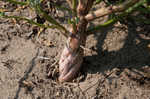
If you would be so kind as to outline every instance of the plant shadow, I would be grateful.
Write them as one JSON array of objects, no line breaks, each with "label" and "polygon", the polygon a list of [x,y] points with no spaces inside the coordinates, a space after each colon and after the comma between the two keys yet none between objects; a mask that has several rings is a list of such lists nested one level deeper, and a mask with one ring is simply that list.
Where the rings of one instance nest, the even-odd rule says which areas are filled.
[{"label": "plant shadow", "polygon": [[[142,71],[142,68],[145,66],[150,66],[150,60],[149,62],[150,56],[150,48],[148,48],[148,47],[150,43],[150,35],[149,37],[150,32],[146,25],[144,27],[142,24],[138,25],[133,21],[131,19],[131,21],[127,23],[122,23],[125,24],[127,27],[127,35],[125,39],[123,40],[124,44],[119,50],[115,51],[103,50],[103,48],[102,47],[109,32],[110,31],[114,28],[113,26],[103,29],[95,34],[94,35],[97,41],[96,47],[97,51],[96,49],[97,54],[95,55],[89,56],[85,56],[82,69],[81,68],[81,72],[88,74],[88,73],[93,74],[100,73],[105,74],[106,71],[110,71],[114,69],[114,68],[118,68],[122,70],[122,71],[125,69],[135,69],[139,71]],[[138,30],[137,28],[141,28],[143,30]],[[114,36],[110,37],[113,38],[113,37]]]}]

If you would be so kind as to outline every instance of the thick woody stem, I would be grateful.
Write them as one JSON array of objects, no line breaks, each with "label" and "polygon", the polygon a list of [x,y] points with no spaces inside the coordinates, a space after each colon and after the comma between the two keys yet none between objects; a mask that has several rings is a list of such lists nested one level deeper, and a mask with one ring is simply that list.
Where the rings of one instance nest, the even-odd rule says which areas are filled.
[{"label": "thick woody stem", "polygon": [[[81,44],[82,45],[86,44],[85,43],[86,35],[85,31],[86,33],[86,28],[88,23],[85,19],[85,14],[86,16],[92,6],[94,1],[96,0],[79,0],[78,6],[77,9],[77,15],[79,19],[79,22],[76,26],[76,31],[75,32],[71,32],[76,35],[77,34],[80,38],[79,42],[80,40],[79,45]],[[70,44],[73,45],[73,44],[74,43]]]},{"label": "thick woody stem", "polygon": [[87,21],[91,21],[97,18],[112,14],[112,13],[121,12],[125,10],[133,5],[139,1],[141,0],[128,0],[123,3],[117,6],[110,6],[106,8],[103,8],[99,9],[96,11],[85,16],[85,18]]},{"label": "thick woody stem", "polygon": [[[77,9],[77,15],[79,19],[79,23],[77,24],[76,25],[76,31],[73,30],[73,28],[70,32],[75,35],[78,35],[80,37],[79,41],[80,41],[79,45],[84,43],[81,41],[85,41],[85,39],[86,35],[85,37],[86,28],[88,23],[85,19],[84,16],[85,18],[85,16],[89,11],[93,4],[94,0],[79,0],[78,6]],[[70,46],[74,46],[74,43],[72,42],[70,42]],[[76,38],[71,38],[74,39]],[[75,40],[70,40],[73,41]]]},{"label": "thick woody stem", "polygon": [[78,16],[85,16],[89,11],[91,7],[92,9],[93,2],[96,0],[79,0],[79,4],[77,10]]},{"label": "thick woody stem", "polygon": [[68,39],[67,42],[67,43],[62,53],[59,63],[59,73],[60,71],[59,81],[62,82],[71,80],[77,73],[79,69],[80,68],[83,61],[83,49],[80,48],[81,44],[83,47],[85,44],[87,33],[86,35],[87,27],[86,29],[88,22],[84,19],[86,18],[84,18],[86,14],[87,14],[90,9],[92,5],[94,0],[80,0],[79,4],[76,11],[77,11],[77,16],[73,16],[76,18],[78,17],[79,18],[79,22],[74,25],[76,25],[76,29],[74,30],[73,26],[70,31],[71,33],[71,34]]}]

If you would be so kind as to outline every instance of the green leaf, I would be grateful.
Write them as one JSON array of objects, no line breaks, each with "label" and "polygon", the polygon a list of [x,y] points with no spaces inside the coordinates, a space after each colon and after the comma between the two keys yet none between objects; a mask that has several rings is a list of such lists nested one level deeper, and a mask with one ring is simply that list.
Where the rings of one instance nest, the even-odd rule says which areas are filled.
[{"label": "green leaf", "polygon": [[75,23],[78,24],[80,19],[77,17],[75,19]]},{"label": "green leaf", "polygon": [[88,29],[87,31],[88,33],[91,32],[99,30],[102,28],[107,27],[105,26],[111,25],[117,21],[117,18],[112,18],[114,19],[111,19],[106,22],[102,24],[100,24],[94,27]]},{"label": "green leaf", "polygon": [[27,5],[29,3],[25,2],[21,2],[14,0],[5,0],[11,3],[22,5]]},{"label": "green leaf", "polygon": [[5,12],[0,12],[0,17],[3,17],[5,14]]},{"label": "green leaf", "polygon": [[[34,8],[37,13],[38,14],[44,18],[46,20],[52,24],[58,26],[56,27],[60,27],[57,29],[60,29],[64,31],[66,32],[64,33],[69,33],[65,27],[59,23],[53,18],[49,15],[42,9],[40,5],[41,1],[39,0],[29,0],[30,4],[30,6]],[[68,34],[64,35],[67,36],[67,35]]]},{"label": "green leaf", "polygon": [[77,11],[76,10],[78,1],[76,0],[72,0],[72,11],[73,9],[72,13],[73,11],[73,16],[76,17],[77,15]]},{"label": "green leaf", "polygon": [[68,24],[73,24],[73,21],[70,19],[68,19]]},{"label": "green leaf", "polygon": [[99,4],[102,0],[96,0],[95,3],[95,4]]}]

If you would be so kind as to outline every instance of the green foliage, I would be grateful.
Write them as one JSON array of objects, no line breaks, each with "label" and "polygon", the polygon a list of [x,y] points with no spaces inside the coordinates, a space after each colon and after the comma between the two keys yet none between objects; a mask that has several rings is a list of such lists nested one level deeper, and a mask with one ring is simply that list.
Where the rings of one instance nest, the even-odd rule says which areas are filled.
[{"label": "green foliage", "polygon": [[9,16],[5,15],[5,12],[0,12],[0,17],[4,18],[8,18],[12,19],[13,18],[18,20],[22,20],[26,21],[31,24],[44,28],[56,28],[58,27],[53,25],[49,26],[47,24],[47,26],[43,24],[38,23],[30,19],[24,17],[16,16]]},{"label": "green foliage", "polygon": [[4,16],[6,14],[4,12],[0,12],[0,17]]},{"label": "green foliage", "polygon": [[[1,11],[0,13],[0,17],[7,18],[14,18],[18,20],[24,20],[31,24],[36,25],[40,27],[47,28],[56,28],[64,32],[62,33],[67,37],[69,33],[69,31],[55,19],[51,16],[49,15],[41,8],[41,4],[43,0],[28,0],[25,2],[21,2],[13,0],[5,0],[8,2],[13,3],[17,5],[26,6],[28,6],[32,8],[36,11],[38,15],[42,17],[47,21],[53,25],[50,26],[38,23],[30,19],[20,16],[9,16],[5,15],[5,12]],[[150,1],[148,0],[140,0],[140,1],[136,3],[136,4],[131,7],[130,7],[126,10],[125,11],[118,14],[112,13],[114,14],[109,15],[110,17],[110,19],[106,22],[104,24],[100,24],[92,28],[88,28],[88,30],[86,31],[90,32],[101,29],[103,27],[105,27],[114,23],[117,21],[121,20],[126,16],[127,16],[133,12],[134,11],[138,11],[143,14],[149,14],[150,12]],[[59,9],[59,10],[66,11],[71,15],[69,16],[73,16],[68,19],[68,24],[70,24],[72,25],[74,30],[76,29],[76,26],[79,22],[80,21],[78,17],[77,16],[77,10],[78,0],[72,0],[72,8],[69,8],[52,3],[52,5]],[[117,2],[112,1],[108,0],[95,0],[94,5],[98,4],[103,1],[105,1],[105,2],[108,6],[114,4],[120,4],[126,0],[116,0]],[[133,18],[134,20],[143,22],[147,24],[150,24],[150,20],[148,19],[144,20],[146,19],[138,18]]]},{"label": "green foliage", "polygon": [[[100,24],[92,28],[89,28],[88,31],[89,32],[95,31],[105,27],[109,25],[113,24],[118,21],[125,17],[126,16],[127,16],[133,12],[134,11],[138,9],[139,9],[139,6],[140,8],[143,4],[147,3],[147,0],[141,0],[141,1],[137,3],[133,6],[127,9],[127,10],[116,16],[114,14],[111,18],[111,19],[106,22],[102,24]],[[148,23],[149,25],[150,21],[149,20],[145,20],[145,22],[142,18],[141,21],[142,23],[142,19],[145,23]],[[144,9],[144,13],[146,11],[148,13],[150,13],[150,12],[146,10],[148,10],[147,8],[145,11]],[[136,21],[139,20],[141,19],[137,19],[136,17]]]}]

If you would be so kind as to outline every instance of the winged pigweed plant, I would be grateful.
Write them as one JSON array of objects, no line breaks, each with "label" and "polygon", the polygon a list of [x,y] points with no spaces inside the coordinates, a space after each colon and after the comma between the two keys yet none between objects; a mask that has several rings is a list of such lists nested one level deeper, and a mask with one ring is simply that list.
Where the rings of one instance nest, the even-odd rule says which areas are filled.
[{"label": "winged pigweed plant", "polygon": [[[65,1],[68,5],[68,7],[63,6],[63,3],[61,6],[54,2],[54,0],[49,0],[51,1],[45,0],[31,0],[21,1],[11,0],[7,0],[4,2],[9,2],[17,5],[30,7],[30,8],[34,9],[39,16],[43,18],[51,24],[52,25],[47,25],[39,23],[26,17],[20,16],[8,16],[4,10],[0,8],[0,17],[7,18],[14,18],[18,20],[24,20],[31,24],[44,28],[49,28],[56,29],[60,30],[63,35],[68,38],[60,59],[59,64],[59,70],[60,74],[59,81],[62,82],[71,80],[76,74],[81,66],[83,59],[83,50],[85,45],[86,37],[90,34],[94,33],[98,30],[102,28],[104,28],[117,22],[117,21],[124,20],[125,17],[130,15],[133,12],[138,11],[142,13],[146,14],[150,13],[150,1],[148,0],[113,0],[115,1],[107,0],[65,0]],[[62,25],[61,22],[57,21],[55,18],[50,15],[45,11],[41,7],[43,2],[49,2],[51,6],[52,6],[58,9],[58,10],[67,11],[70,17],[66,19],[71,26],[69,30]],[[88,23],[94,21],[94,20],[105,16],[110,16],[108,20],[102,24],[99,24],[93,27],[88,26]],[[108,6],[95,10],[97,11],[91,11],[92,8],[97,5],[101,3],[102,2],[103,2]],[[148,19],[144,19],[132,18],[138,21],[140,21],[145,23],[146,24],[150,24],[150,20]],[[56,0],[56,2],[61,2],[58,0]]]}]

